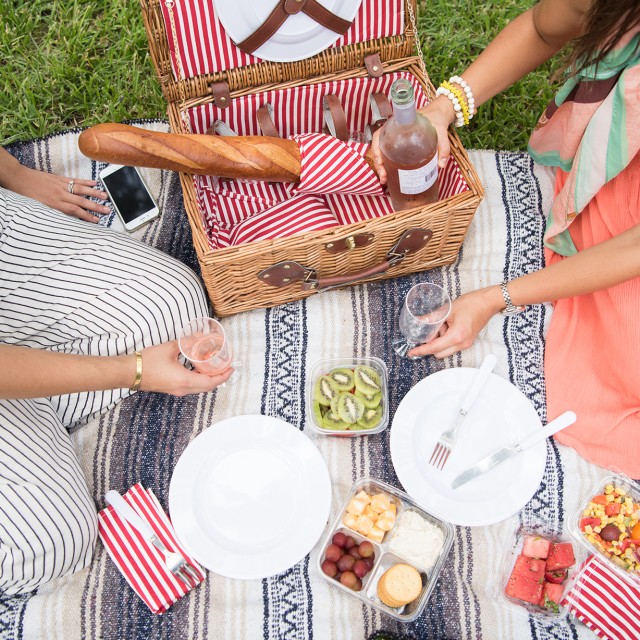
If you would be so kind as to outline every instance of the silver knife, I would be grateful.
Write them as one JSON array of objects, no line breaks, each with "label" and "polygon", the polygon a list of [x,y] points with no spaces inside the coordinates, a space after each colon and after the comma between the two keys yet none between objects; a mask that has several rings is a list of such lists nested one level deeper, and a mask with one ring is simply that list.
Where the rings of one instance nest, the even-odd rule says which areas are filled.
[{"label": "silver knife", "polygon": [[471,466],[455,478],[451,483],[451,487],[455,489],[476,477],[484,473],[505,460],[521,452],[553,435],[559,431],[573,424],[576,420],[576,414],[571,411],[567,411],[549,423],[544,427],[528,435],[519,443],[514,445],[501,448]]}]

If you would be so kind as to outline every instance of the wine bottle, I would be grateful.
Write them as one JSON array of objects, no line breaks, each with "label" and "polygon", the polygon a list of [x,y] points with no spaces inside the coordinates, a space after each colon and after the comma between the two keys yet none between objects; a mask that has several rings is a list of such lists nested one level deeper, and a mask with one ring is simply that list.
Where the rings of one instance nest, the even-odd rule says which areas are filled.
[{"label": "wine bottle", "polygon": [[393,108],[393,114],[381,128],[379,140],[380,149],[387,176],[387,185],[392,204],[395,211],[419,206],[438,201],[438,170],[437,133],[430,121],[416,110],[413,87],[408,80],[402,78],[395,81],[391,87],[391,100]]}]

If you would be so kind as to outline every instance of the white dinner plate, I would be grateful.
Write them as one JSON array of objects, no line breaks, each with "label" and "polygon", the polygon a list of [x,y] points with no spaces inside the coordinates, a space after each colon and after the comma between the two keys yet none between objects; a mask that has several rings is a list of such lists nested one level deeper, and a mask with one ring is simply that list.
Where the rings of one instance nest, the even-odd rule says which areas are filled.
[{"label": "white dinner plate", "polygon": [[[266,60],[278,62],[287,62],[305,59],[322,51],[342,36],[322,26],[302,12],[288,17],[272,37],[254,52],[256,56]],[[241,42],[253,33],[263,24],[275,7],[277,0],[214,0],[215,11],[224,29],[234,42]],[[355,17],[362,0],[319,0],[324,7],[345,20],[352,21]]]},{"label": "white dinner plate", "polygon": [[401,401],[393,420],[390,439],[391,456],[398,478],[409,495],[423,508],[456,525],[469,526],[488,525],[508,518],[524,506],[539,487],[546,465],[546,442],[538,443],[456,489],[451,488],[451,481],[464,470],[498,448],[518,443],[525,435],[542,427],[533,405],[513,384],[492,373],[459,430],[457,442],[442,471],[427,463],[439,436],[452,424],[463,398],[478,370],[471,368],[444,369],[418,382]]},{"label": "white dinner plate", "polygon": [[259,579],[280,573],[299,561],[310,551],[322,534],[329,517],[331,505],[331,485],[328,470],[322,455],[309,438],[296,428],[280,419],[259,415],[244,415],[226,419],[212,425],[193,440],[185,450],[178,461],[171,480],[169,498],[171,519],[179,539],[198,562],[215,573],[228,577],[243,579]]}]

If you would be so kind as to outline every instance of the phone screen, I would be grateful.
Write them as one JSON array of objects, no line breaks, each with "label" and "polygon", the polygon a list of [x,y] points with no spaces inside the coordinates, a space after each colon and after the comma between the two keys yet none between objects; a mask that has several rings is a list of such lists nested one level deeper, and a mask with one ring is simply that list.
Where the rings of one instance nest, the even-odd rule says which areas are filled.
[{"label": "phone screen", "polygon": [[125,223],[131,222],[156,206],[137,172],[134,167],[125,166],[108,175],[104,175],[102,178],[113,202],[119,211]]}]

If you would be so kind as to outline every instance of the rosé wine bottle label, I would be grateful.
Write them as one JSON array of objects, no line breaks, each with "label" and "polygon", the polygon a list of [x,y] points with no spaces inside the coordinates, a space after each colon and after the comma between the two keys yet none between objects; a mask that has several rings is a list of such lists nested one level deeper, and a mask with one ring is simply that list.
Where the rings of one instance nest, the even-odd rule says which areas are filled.
[{"label": "ros\u00e9 wine bottle label", "polygon": [[431,187],[436,182],[438,175],[438,155],[437,152],[428,163],[421,167],[412,170],[398,169],[399,186],[402,194],[418,194],[422,193]]}]

